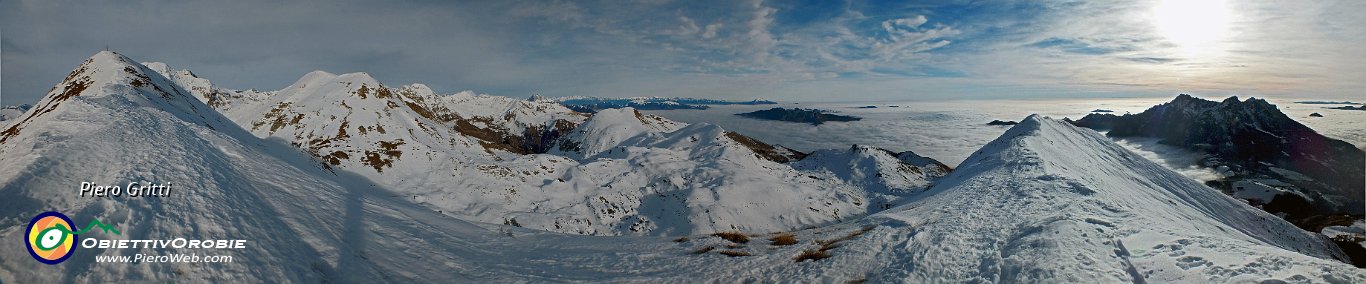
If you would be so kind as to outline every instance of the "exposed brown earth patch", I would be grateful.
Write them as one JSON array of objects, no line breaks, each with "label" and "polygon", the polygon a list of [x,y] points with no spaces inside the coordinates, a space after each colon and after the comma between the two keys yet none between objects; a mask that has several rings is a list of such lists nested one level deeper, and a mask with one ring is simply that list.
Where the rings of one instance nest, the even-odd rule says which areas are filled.
[{"label": "exposed brown earth patch", "polygon": [[768,160],[780,163],[786,163],[799,160],[805,157],[807,154],[785,148],[773,146],[732,131],[728,131],[724,134],[729,138],[752,150],[758,157]]}]

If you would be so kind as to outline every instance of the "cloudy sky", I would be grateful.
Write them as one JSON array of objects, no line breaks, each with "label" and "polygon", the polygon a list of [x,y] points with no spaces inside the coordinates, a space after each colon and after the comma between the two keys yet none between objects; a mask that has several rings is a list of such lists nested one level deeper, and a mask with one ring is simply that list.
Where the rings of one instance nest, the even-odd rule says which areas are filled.
[{"label": "cloudy sky", "polygon": [[670,96],[817,101],[848,101],[1115,96],[1166,96],[1181,92],[1209,95],[1299,96],[1333,98],[1366,98],[1366,1],[1139,0],[1135,1],[862,1],[652,1],[115,1],[7,0],[0,3],[0,104],[32,103],[85,58],[107,46],[136,60],[165,62],[178,69],[188,69],[226,88],[271,90],[283,88],[310,71],[367,72],[390,86],[422,82],[445,94],[465,90],[507,96]]}]

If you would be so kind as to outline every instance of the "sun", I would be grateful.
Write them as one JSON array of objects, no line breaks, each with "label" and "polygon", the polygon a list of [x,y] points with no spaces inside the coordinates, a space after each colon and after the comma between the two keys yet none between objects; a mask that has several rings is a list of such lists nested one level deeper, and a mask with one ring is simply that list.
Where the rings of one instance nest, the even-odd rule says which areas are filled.
[{"label": "sun", "polygon": [[1230,15],[1224,0],[1162,0],[1155,6],[1153,22],[1158,33],[1167,40],[1179,46],[1186,55],[1197,55],[1211,51],[1212,44],[1217,42],[1226,37]]}]

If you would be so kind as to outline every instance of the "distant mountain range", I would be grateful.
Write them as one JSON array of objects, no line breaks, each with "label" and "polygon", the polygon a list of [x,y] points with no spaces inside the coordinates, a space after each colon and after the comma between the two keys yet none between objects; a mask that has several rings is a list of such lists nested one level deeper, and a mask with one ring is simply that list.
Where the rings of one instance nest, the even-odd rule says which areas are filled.
[{"label": "distant mountain range", "polygon": [[1297,101],[1293,103],[1302,104],[1332,104],[1336,105],[1341,104],[1353,105],[1357,105],[1361,104],[1361,103],[1349,101]]},{"label": "distant mountain range", "polygon": [[3,125],[3,122],[16,118],[20,116],[29,110],[33,106],[26,104],[15,106],[0,106],[0,125]]}]

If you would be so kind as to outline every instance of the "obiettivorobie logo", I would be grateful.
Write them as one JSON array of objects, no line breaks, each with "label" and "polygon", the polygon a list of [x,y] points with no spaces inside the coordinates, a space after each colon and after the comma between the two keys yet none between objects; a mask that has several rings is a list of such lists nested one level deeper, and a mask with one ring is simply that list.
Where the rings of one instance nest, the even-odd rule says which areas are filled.
[{"label": "obiettivorobie logo", "polygon": [[[233,255],[202,255],[195,253],[179,253],[173,252],[184,249],[245,249],[247,241],[239,239],[227,240],[209,240],[178,238],[170,239],[101,239],[80,237],[96,228],[102,229],[104,233],[122,236],[120,231],[97,220],[93,220],[83,229],[77,229],[70,218],[58,212],[44,212],[34,217],[25,231],[25,246],[34,259],[45,264],[54,265],[61,263],[70,258],[78,247],[84,249],[114,249],[121,251],[132,249],[137,253],[130,255],[95,255],[95,263],[159,263],[176,262],[187,263],[210,262],[233,262]],[[158,253],[148,254],[149,250]]]},{"label": "obiettivorobie logo", "polygon": [[25,243],[29,253],[36,260],[45,264],[54,265],[62,262],[69,258],[75,251],[79,242],[79,235],[84,234],[97,227],[102,229],[107,233],[111,232],[116,235],[122,235],[119,231],[110,226],[104,224],[98,220],[92,220],[84,230],[75,231],[74,222],[67,216],[58,212],[50,211],[39,214],[32,219],[25,232]]}]

